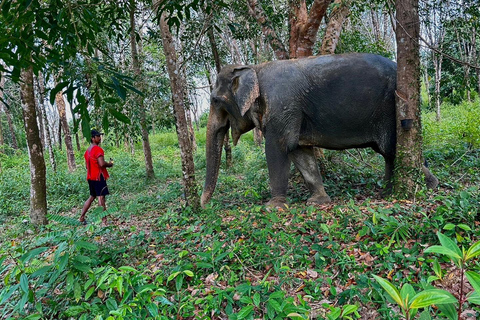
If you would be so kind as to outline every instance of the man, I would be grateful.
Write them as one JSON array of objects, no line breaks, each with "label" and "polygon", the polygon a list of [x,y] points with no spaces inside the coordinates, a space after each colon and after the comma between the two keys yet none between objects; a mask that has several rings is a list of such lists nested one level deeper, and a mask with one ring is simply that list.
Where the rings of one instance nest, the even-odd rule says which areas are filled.
[{"label": "man", "polygon": [[[79,220],[82,224],[86,224],[85,216],[93,201],[98,197],[99,205],[103,207],[104,211],[106,210],[105,196],[109,194],[108,188],[106,182],[109,177],[106,167],[113,167],[113,161],[106,162],[104,158],[104,150],[99,146],[101,142],[101,137],[103,134],[96,130],[91,130],[91,144],[84,155],[87,171],[87,179],[89,186],[90,196],[85,203],[82,210],[81,216]],[[107,221],[106,217],[102,217],[102,222],[105,226]]]}]

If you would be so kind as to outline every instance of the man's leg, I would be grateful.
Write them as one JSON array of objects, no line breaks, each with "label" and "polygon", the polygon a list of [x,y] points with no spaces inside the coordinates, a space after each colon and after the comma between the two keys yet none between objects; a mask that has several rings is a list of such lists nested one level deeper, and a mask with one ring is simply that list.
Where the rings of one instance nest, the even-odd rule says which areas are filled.
[{"label": "man's leg", "polygon": [[97,197],[93,196],[90,196],[85,203],[82,209],[81,216],[79,220],[81,222],[85,221],[85,217],[86,213],[90,207],[92,203],[95,199]]},{"label": "man's leg", "polygon": [[[103,207],[103,211],[106,211],[106,205],[105,196],[101,196],[97,197],[99,198],[99,205]],[[105,217],[102,218],[102,223],[105,224],[107,223],[107,218]]]}]

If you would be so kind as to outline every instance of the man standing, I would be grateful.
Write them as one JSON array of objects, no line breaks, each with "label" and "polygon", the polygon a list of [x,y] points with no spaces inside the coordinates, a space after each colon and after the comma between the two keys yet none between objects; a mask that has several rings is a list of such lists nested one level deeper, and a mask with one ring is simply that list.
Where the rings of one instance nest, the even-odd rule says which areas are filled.
[{"label": "man standing", "polygon": [[[93,201],[98,197],[99,205],[103,207],[104,211],[106,210],[105,196],[109,194],[108,188],[106,182],[109,177],[106,167],[113,167],[113,161],[107,162],[104,159],[104,150],[99,146],[101,142],[101,137],[103,134],[96,130],[91,130],[91,144],[84,155],[87,171],[87,179],[89,186],[90,196],[85,203],[79,220],[82,224],[86,224],[85,216]],[[106,224],[107,220],[105,216],[102,219],[103,224]]]}]

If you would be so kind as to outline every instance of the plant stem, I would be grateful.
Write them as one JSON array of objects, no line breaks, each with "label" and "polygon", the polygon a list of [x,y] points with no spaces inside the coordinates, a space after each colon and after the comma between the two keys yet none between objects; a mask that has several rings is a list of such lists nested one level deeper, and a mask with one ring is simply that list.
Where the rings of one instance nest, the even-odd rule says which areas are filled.
[{"label": "plant stem", "polygon": [[457,309],[458,320],[461,320],[462,307],[464,302],[464,295],[463,291],[464,287],[464,265],[462,262],[461,269],[461,278],[460,289],[459,302],[458,311]]}]

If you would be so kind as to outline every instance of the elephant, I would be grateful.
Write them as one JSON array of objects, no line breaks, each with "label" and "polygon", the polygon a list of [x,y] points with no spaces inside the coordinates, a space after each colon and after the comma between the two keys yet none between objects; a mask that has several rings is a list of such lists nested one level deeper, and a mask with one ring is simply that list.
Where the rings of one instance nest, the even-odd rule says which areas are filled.
[{"label": "elephant", "polygon": [[[370,147],[385,158],[385,181],[391,189],[396,151],[396,105],[395,101],[396,79],[396,63],[380,55],[355,53],[318,56],[295,60],[278,60],[256,65],[228,65],[221,69],[211,94],[206,143],[206,177],[201,200],[202,208],[210,201],[217,182],[224,138],[230,127],[234,146],[238,141],[240,136],[256,127],[262,131],[265,139],[265,151],[270,183],[271,198],[266,205],[276,207],[285,207],[291,160],[300,172],[311,194],[306,204],[323,204],[332,201],[325,190],[314,152],[314,147],[336,150]],[[427,175],[427,182],[436,179],[425,166],[423,170]]]}]

